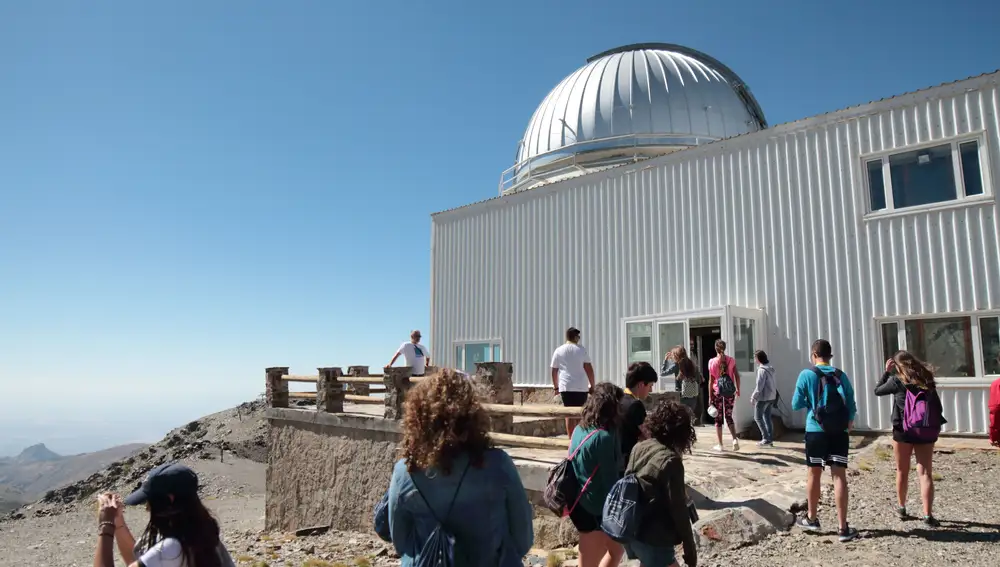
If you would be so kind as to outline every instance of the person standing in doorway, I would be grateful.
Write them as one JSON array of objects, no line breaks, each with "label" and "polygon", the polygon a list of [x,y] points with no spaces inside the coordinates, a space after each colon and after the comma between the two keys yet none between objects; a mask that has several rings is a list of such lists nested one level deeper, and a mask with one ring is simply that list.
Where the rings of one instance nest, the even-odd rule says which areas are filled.
[{"label": "person standing in doorway", "polygon": [[754,407],[754,418],[763,438],[757,445],[763,447],[773,446],[773,431],[772,410],[777,397],[776,383],[773,368],[769,363],[768,355],[763,350],[755,351],[755,360],[758,364],[755,389],[751,397],[751,402]]},{"label": "person standing in doorway", "polygon": [[[899,351],[885,363],[885,371],[874,390],[876,396],[893,395],[892,424],[893,445],[896,462],[897,515],[902,520],[909,518],[906,506],[912,455],[916,458],[923,505],[923,521],[927,527],[935,528],[940,525],[933,515],[933,505],[935,491],[932,468],[934,448],[942,425],[946,422],[942,414],[943,407],[937,391],[933,374],[927,365],[906,351]],[[919,411],[921,416],[914,415]]]},{"label": "person standing in doorway", "polygon": [[[583,407],[587,400],[588,393],[592,391],[595,383],[594,373],[590,357],[587,351],[580,343],[582,336],[581,330],[571,326],[565,333],[566,342],[554,351],[550,365],[552,382],[555,391],[560,397],[564,407]],[[574,418],[565,418],[567,436],[570,437],[579,420]]]},{"label": "person standing in doorway", "polygon": [[421,334],[419,330],[415,330],[411,332],[410,341],[402,344],[397,351],[388,365],[390,368],[402,354],[407,366],[412,367],[412,376],[424,376],[427,366],[430,366],[430,358],[428,349],[420,343],[421,338]]},{"label": "person standing in doorway", "polygon": [[620,465],[622,475],[633,447],[640,441],[646,438],[641,428],[646,418],[646,410],[643,401],[649,396],[658,380],[655,369],[648,362],[637,362],[630,365],[626,374],[626,387],[621,403],[622,422],[621,429],[621,445],[623,458]]},{"label": "person standing in doorway", "polygon": [[715,342],[716,357],[709,361],[709,370],[710,378],[709,389],[710,405],[715,408],[715,421],[718,444],[713,449],[717,451],[723,451],[723,423],[727,424],[732,437],[732,447],[734,451],[739,451],[739,445],[735,425],[733,421],[733,412],[735,401],[740,395],[740,376],[734,359],[724,354],[728,345],[721,339]]},{"label": "person standing in doorway", "polygon": [[685,349],[681,346],[675,346],[671,351],[671,357],[676,363],[678,370],[677,376],[680,386],[678,390],[680,394],[682,403],[691,410],[696,423],[699,409],[699,402],[701,386],[703,378],[694,362],[689,358]]},{"label": "person standing in doorway", "polygon": [[839,369],[832,366],[832,346],[826,339],[819,339],[814,342],[811,348],[812,367],[804,370],[799,374],[791,406],[795,410],[808,410],[806,418],[805,448],[808,468],[807,485],[808,515],[800,519],[796,524],[805,531],[816,532],[821,529],[817,514],[820,495],[823,469],[829,467],[834,480],[835,498],[839,527],[839,540],[844,543],[855,539],[859,532],[849,526],[847,521],[848,503],[847,467],[850,440],[849,435],[857,411],[855,394],[849,377]]}]

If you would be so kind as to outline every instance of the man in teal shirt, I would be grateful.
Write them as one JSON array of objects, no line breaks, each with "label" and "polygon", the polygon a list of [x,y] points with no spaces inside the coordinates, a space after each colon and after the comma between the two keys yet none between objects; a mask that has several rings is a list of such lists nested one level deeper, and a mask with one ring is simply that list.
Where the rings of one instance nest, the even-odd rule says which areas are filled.
[{"label": "man in teal shirt", "polygon": [[832,357],[832,347],[828,340],[818,339],[811,346],[811,360],[814,366],[802,371],[798,378],[792,404],[793,410],[807,410],[805,442],[808,472],[807,481],[808,516],[798,521],[798,526],[808,531],[819,531],[820,527],[817,512],[821,489],[822,475],[825,466],[829,467],[834,480],[835,496],[839,527],[839,541],[846,542],[853,540],[858,532],[847,524],[848,495],[847,476],[849,437],[857,411],[854,389],[848,376],[830,364]]}]

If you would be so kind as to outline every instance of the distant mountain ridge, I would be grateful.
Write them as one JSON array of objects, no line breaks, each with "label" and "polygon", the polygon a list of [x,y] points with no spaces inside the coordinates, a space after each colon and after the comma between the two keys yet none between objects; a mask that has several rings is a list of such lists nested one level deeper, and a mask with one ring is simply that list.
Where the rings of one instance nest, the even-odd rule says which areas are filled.
[{"label": "distant mountain ridge", "polygon": [[145,448],[144,444],[124,445],[96,452],[70,456],[62,456],[50,450],[43,444],[36,444],[25,449],[16,457],[0,458],[0,514],[13,510],[26,503],[35,501],[48,491],[80,480],[106,467],[110,464]]}]

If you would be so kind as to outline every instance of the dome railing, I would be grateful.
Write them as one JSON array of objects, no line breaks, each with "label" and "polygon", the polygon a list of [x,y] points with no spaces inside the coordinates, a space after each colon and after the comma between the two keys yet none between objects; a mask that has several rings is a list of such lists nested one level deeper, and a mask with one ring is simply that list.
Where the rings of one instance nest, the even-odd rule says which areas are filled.
[{"label": "dome railing", "polygon": [[[501,195],[526,189],[543,183],[557,180],[628,162],[636,162],[653,157],[648,151],[661,147],[664,151],[655,155],[661,155],[684,148],[714,142],[716,138],[692,135],[627,134],[571,144],[521,161],[508,168],[501,173],[498,190]],[[631,155],[618,155],[595,158],[594,153],[633,148]],[[637,152],[640,148],[647,151],[643,153]]]}]

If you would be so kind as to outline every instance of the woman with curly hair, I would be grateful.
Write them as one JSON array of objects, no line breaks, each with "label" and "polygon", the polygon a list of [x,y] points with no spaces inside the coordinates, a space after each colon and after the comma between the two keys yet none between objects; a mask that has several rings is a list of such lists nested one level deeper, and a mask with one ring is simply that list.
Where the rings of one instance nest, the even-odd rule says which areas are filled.
[{"label": "woman with curly hair", "polygon": [[[924,391],[926,397],[928,409],[935,412],[940,416],[943,408],[937,392],[933,374],[927,365],[907,351],[900,351],[886,361],[885,370],[873,393],[878,396],[894,395],[894,402],[892,411],[893,441],[897,469],[896,484],[898,502],[897,513],[900,519],[909,518],[906,507],[911,457],[915,454],[920,481],[925,525],[936,528],[940,523],[933,517],[932,510],[935,490],[932,469],[934,442],[915,438],[904,431],[903,425],[907,394],[915,395]],[[947,423],[941,415],[940,424]]]},{"label": "woman with curly hair", "polygon": [[579,534],[579,567],[614,567],[620,563],[624,551],[622,547],[603,532],[601,526],[604,502],[612,487],[619,478],[621,454],[620,426],[621,420],[620,405],[625,393],[620,387],[608,382],[603,382],[596,385],[592,394],[583,406],[580,424],[574,429],[571,439],[570,449],[572,468],[581,489],[578,500],[570,507],[569,516]]},{"label": "woman with curly hair", "polygon": [[679,403],[665,400],[660,402],[647,417],[644,425],[650,438],[637,444],[632,452],[626,474],[634,474],[642,489],[646,502],[636,539],[625,545],[629,558],[639,560],[642,567],[678,567],[674,549],[677,544],[683,544],[685,564],[689,567],[695,567],[697,563],[697,552],[688,510],[682,454],[690,451],[696,440],[690,409]]},{"label": "woman with curly hair", "polygon": [[455,537],[455,561],[456,565],[485,567],[519,565],[533,544],[532,509],[514,464],[506,452],[492,447],[488,434],[488,418],[479,402],[472,382],[453,370],[443,370],[438,375],[424,380],[408,391],[404,403],[402,457],[395,465],[389,489],[388,508],[391,539],[404,567],[415,565],[424,544],[438,525]]}]

